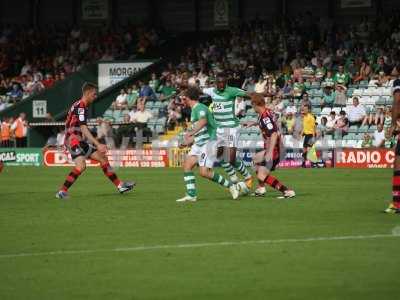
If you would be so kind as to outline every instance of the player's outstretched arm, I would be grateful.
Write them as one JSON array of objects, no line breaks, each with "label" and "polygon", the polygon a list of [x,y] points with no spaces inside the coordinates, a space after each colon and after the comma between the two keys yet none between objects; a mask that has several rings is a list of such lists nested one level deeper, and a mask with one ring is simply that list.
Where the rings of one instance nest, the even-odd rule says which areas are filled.
[{"label": "player's outstretched arm", "polygon": [[207,125],[207,119],[203,118],[204,119],[201,119],[195,123],[193,127],[188,133],[188,134],[192,136],[194,135],[204,127]]}]

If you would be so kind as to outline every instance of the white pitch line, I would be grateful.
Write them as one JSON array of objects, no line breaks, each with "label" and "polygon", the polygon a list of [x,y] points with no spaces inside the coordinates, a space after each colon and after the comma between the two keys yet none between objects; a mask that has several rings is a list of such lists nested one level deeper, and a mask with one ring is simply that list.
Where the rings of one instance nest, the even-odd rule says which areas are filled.
[{"label": "white pitch line", "polygon": [[295,243],[326,241],[347,240],[363,240],[370,239],[393,238],[399,238],[400,235],[396,234],[378,234],[374,235],[365,235],[347,236],[325,237],[313,237],[309,238],[287,239],[265,240],[234,241],[219,242],[197,243],[187,244],[165,245],[144,246],[130,247],[125,248],[81,250],[62,250],[45,252],[41,252],[6,254],[0,254],[0,259],[23,257],[48,256],[58,255],[79,254],[89,254],[105,252],[128,252],[143,251],[158,250],[171,249],[194,248],[214,247],[223,246],[232,246],[256,244],[272,244]]}]

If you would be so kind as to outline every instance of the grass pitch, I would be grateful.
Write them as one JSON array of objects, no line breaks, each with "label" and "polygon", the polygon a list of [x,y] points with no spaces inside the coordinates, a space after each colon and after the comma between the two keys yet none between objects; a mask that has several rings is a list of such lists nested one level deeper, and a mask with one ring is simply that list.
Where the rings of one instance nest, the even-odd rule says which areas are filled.
[{"label": "grass pitch", "polygon": [[[184,195],[182,172],[178,169],[118,169],[121,179],[134,179],[138,185],[132,194],[118,195],[99,169],[90,167],[70,190],[71,198],[65,202],[53,198],[69,169],[63,168],[6,168],[0,176],[0,299],[245,299],[395,299],[399,297],[400,255],[400,237],[390,235],[400,224],[400,216],[379,213],[390,200],[391,170],[344,170],[334,169],[280,170],[274,174],[295,190],[299,196],[291,200],[278,200],[276,192],[270,190],[265,198],[242,197],[240,201],[232,201],[227,190],[198,178],[199,202],[176,204],[175,199]],[[350,236],[355,238],[341,239]]]}]

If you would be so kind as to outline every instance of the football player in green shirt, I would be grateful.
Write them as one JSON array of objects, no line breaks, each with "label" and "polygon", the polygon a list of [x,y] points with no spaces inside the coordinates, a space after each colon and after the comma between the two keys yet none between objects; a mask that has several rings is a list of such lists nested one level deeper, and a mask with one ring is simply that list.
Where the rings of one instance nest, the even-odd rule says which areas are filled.
[{"label": "football player in green shirt", "polygon": [[199,172],[201,176],[219,184],[224,187],[228,188],[234,200],[239,197],[239,191],[241,187],[247,189],[243,181],[237,184],[233,183],[219,174],[213,171],[214,164],[217,160],[216,124],[213,116],[207,106],[199,102],[200,91],[195,87],[190,87],[183,92],[181,98],[186,106],[191,107],[191,129],[184,134],[182,146],[192,146],[184,162],[184,179],[186,186],[186,195],[182,198],[175,200],[178,202],[184,202],[189,201],[193,202],[197,200],[197,192],[193,170],[196,165],[199,164]]},{"label": "football player in green shirt", "polygon": [[210,96],[213,103],[212,108],[217,127],[217,132],[218,156],[221,165],[229,176],[231,181],[235,183],[239,181],[235,171],[235,168],[243,176],[248,189],[251,189],[252,185],[252,177],[242,161],[236,157],[239,135],[239,120],[235,114],[235,101],[236,97],[250,97],[250,95],[244,90],[234,87],[228,86],[226,78],[223,74],[219,74],[216,79],[216,87],[206,88],[203,89],[203,93]]}]

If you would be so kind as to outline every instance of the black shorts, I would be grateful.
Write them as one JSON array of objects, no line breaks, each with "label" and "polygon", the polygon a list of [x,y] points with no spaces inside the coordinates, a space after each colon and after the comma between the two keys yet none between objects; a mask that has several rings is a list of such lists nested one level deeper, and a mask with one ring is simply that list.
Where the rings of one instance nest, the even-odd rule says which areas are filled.
[{"label": "black shorts", "polygon": [[303,148],[305,148],[312,147],[314,143],[314,136],[311,134],[305,134],[304,137]]},{"label": "black shorts", "polygon": [[75,159],[80,156],[84,156],[85,158],[89,158],[93,153],[97,151],[97,149],[96,147],[92,145],[87,143],[88,142],[81,141],[79,144],[71,147],[67,146],[67,148],[71,155],[72,159]]}]

